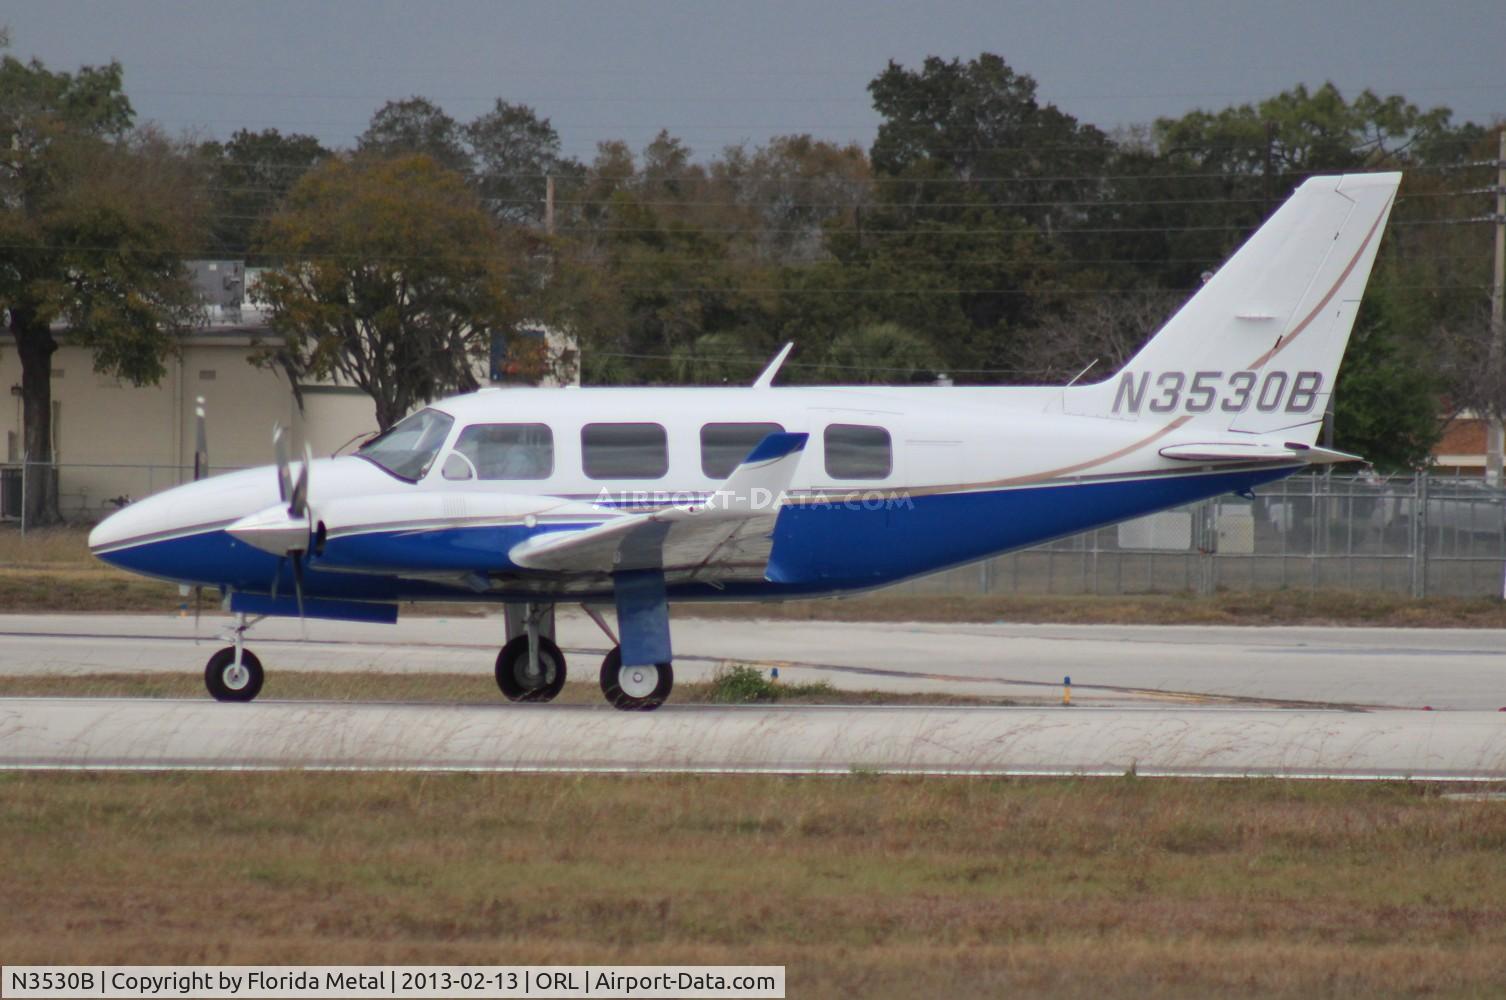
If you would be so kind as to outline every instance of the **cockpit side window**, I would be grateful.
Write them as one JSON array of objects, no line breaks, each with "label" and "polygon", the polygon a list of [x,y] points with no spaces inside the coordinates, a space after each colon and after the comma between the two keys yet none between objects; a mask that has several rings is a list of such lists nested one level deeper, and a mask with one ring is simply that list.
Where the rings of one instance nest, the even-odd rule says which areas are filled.
[{"label": "cockpit side window", "polygon": [[439,452],[454,422],[452,417],[436,409],[425,408],[399,422],[361,447],[355,454],[371,462],[397,478],[410,482],[416,482],[425,476]]},{"label": "cockpit side window", "polygon": [[[476,477],[482,480],[532,480],[547,479],[552,475],[554,463],[554,441],[549,425],[534,423],[515,424],[479,424],[466,427],[457,440],[451,456],[462,455],[469,463]],[[470,469],[465,469],[464,463],[457,463],[457,473],[463,468],[465,473],[452,475],[448,459],[444,470],[447,478],[470,479]]]}]

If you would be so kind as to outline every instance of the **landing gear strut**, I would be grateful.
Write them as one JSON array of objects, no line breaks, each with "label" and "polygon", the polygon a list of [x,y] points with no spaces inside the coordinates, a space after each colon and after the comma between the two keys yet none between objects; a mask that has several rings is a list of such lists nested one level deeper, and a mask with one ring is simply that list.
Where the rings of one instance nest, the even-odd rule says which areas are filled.
[{"label": "landing gear strut", "polygon": [[495,668],[496,681],[500,690],[510,701],[545,702],[553,700],[563,689],[567,677],[565,656],[549,634],[553,632],[553,605],[529,603],[522,606],[521,616],[508,607],[508,632],[513,635],[498,655]]},{"label": "landing gear strut", "polygon": [[260,618],[247,622],[245,614],[240,614],[231,634],[233,645],[221,649],[212,655],[205,667],[205,685],[211,696],[220,701],[249,702],[259,694],[264,682],[264,672],[260,660],[244,647],[244,632]]},{"label": "landing gear strut", "polygon": [[498,687],[510,701],[545,702],[553,700],[563,688],[566,680],[566,667],[564,654],[553,641],[542,636],[536,636],[536,654],[530,657],[529,639],[526,635],[509,640],[497,657],[495,672]]}]

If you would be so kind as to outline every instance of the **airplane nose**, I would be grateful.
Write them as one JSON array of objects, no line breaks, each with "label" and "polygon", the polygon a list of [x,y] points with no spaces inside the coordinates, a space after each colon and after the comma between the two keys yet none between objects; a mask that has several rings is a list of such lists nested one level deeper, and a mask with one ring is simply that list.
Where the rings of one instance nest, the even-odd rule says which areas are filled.
[{"label": "airplane nose", "polygon": [[183,485],[135,502],[100,522],[90,533],[89,546],[93,554],[107,562],[129,568],[139,568],[139,556],[148,548],[179,538],[217,529],[247,514],[277,502],[276,469],[264,467],[222,475]]}]

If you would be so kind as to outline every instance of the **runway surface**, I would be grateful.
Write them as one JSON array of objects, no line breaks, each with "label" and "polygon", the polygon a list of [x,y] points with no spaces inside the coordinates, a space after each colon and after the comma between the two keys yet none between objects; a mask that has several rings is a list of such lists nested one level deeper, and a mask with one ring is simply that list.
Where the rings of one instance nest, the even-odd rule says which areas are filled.
[{"label": "runway surface", "polygon": [[[0,698],[0,768],[252,769],[289,768],[518,771],[705,771],[805,773],[888,772],[1026,774],[1261,775],[1368,778],[1506,779],[1506,655],[1506,632],[1461,630],[894,624],[703,620],[675,621],[676,671],[681,680],[705,677],[727,659],[778,667],[787,681],[823,680],[841,688],[947,692],[1008,697],[1011,707],[711,707],[670,704],[656,713],[621,713],[607,707],[368,704],[258,701],[250,706],[160,699]],[[490,619],[410,618],[395,626],[308,622],[309,641],[301,641],[296,621],[260,624],[249,641],[274,679],[278,670],[490,673],[503,625]],[[173,616],[0,616],[0,674],[81,674],[105,672],[196,672],[220,642],[212,636],[221,619],[206,620],[196,645],[192,620]],[[558,635],[577,678],[593,679],[607,641],[582,614],[561,615]],[[1072,675],[1074,707],[1059,707],[1062,676]]]},{"label": "runway surface", "polygon": [[[1007,697],[1021,701],[1055,701],[1064,676],[1072,676],[1076,702],[1124,705],[1233,699],[1269,703],[1493,710],[1506,706],[1506,632],[1495,630],[875,623],[696,620],[674,622],[677,677],[698,680],[727,659],[778,667],[787,681],[826,681],[841,688],[947,692]],[[198,672],[220,641],[213,637],[224,617],[206,617],[196,646],[193,619],[158,615],[0,615],[0,674],[69,674],[107,672]],[[248,641],[273,678],[278,670],[490,673],[503,632],[496,616],[481,619],[407,618],[393,626],[309,621],[309,642],[300,642],[297,622],[276,619],[256,626]],[[583,614],[561,614],[558,633],[575,677],[592,679],[608,642]]]},{"label": "runway surface", "polygon": [[1139,709],[666,707],[654,713],[622,713],[607,707],[371,705],[283,702],[236,705],[180,700],[53,698],[0,700],[0,767],[11,769],[331,769],[445,771],[546,771],[1003,774],[1254,776],[1477,780],[1506,778],[1506,714],[1483,712],[1357,712],[1263,709]]}]

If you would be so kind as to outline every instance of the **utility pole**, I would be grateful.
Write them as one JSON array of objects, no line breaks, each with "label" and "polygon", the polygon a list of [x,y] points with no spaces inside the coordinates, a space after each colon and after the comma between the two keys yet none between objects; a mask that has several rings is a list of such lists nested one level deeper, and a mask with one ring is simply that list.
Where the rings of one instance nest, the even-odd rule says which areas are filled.
[{"label": "utility pole", "polygon": [[545,228],[547,235],[555,236],[555,178],[550,174],[546,179],[545,206]]},{"label": "utility pole", "polygon": [[[1491,314],[1490,370],[1494,379],[1499,375],[1503,350],[1506,350],[1506,297],[1506,125],[1499,132],[1494,219],[1495,232]],[[1503,483],[1503,454],[1506,450],[1506,432],[1499,414],[1492,414],[1489,420],[1487,432],[1486,479],[1489,486],[1500,487]]]},{"label": "utility pole", "polygon": [[1264,209],[1263,218],[1269,218],[1272,212],[1273,194],[1273,161],[1276,127],[1276,121],[1267,119],[1264,124],[1265,130],[1265,147],[1263,177],[1264,199]]}]

